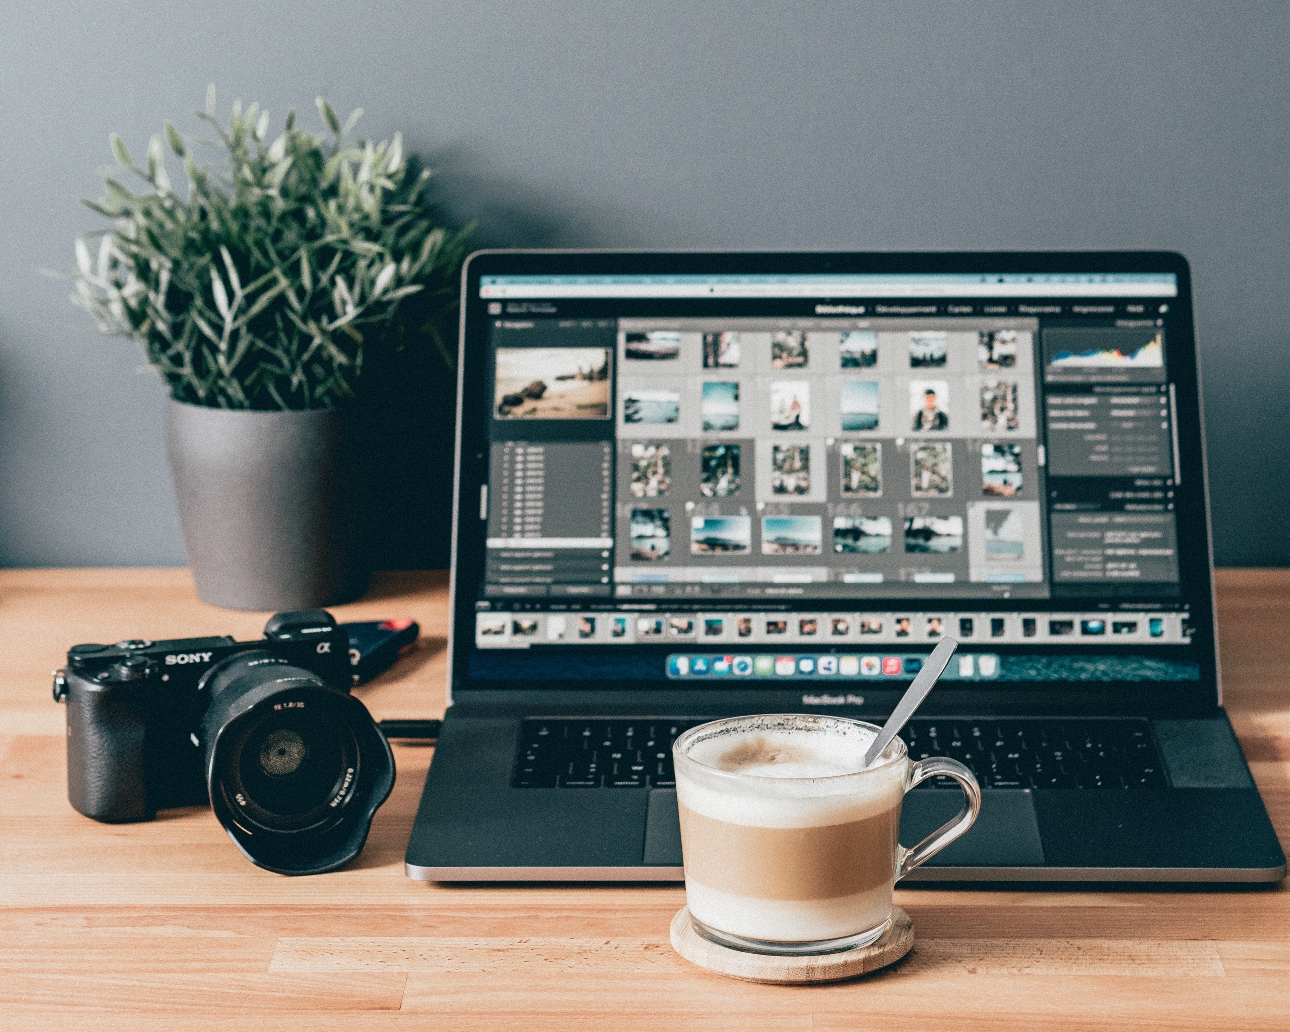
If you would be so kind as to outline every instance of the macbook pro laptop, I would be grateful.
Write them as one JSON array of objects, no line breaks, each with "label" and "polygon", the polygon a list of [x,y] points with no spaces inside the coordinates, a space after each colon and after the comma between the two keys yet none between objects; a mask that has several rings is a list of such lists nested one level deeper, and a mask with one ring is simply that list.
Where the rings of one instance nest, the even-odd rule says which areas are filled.
[{"label": "macbook pro laptop", "polygon": [[[407,853],[407,874],[424,880],[680,880],[683,872],[670,744],[689,725],[732,713],[813,712],[882,721],[941,637],[960,641],[947,672],[903,735],[913,756],[948,755],[970,765],[984,788],[980,818],[967,834],[909,877],[911,881],[1104,882],[1279,882],[1286,862],[1221,703],[1197,355],[1188,264],[1175,253],[661,253],[479,252],[464,268],[447,711]],[[962,794],[930,784],[907,794],[900,838],[909,845],[958,811]]]}]

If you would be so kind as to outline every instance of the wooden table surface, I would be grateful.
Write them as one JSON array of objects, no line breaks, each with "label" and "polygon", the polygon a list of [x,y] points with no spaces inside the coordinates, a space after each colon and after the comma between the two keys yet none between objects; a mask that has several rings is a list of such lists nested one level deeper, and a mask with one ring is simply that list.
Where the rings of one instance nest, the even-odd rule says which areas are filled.
[{"label": "wooden table surface", "polygon": [[[917,929],[913,954],[897,969],[852,983],[812,988],[769,987],[730,981],[690,966],[670,950],[667,925],[684,900],[681,886],[445,887],[406,879],[402,859],[431,749],[396,745],[398,781],[357,861],[341,873],[294,879],[268,874],[243,859],[205,808],[168,812],[152,823],[108,827],[80,816],[65,801],[64,709],[50,700],[50,673],[74,642],[231,633],[242,639],[260,636],[264,616],[220,611],[197,602],[186,570],[6,570],[0,581],[0,1027],[28,1029],[384,1028],[620,1030],[626,1027],[708,1029],[1044,1029],[1290,1029],[1290,891],[966,891],[913,888],[895,894]],[[1290,571],[1228,570],[1218,578],[1226,705],[1284,846],[1290,843]],[[438,715],[443,709],[447,607],[443,573],[380,575],[365,601],[335,610],[341,620],[412,615],[424,628],[420,650],[358,693],[377,718]]]}]

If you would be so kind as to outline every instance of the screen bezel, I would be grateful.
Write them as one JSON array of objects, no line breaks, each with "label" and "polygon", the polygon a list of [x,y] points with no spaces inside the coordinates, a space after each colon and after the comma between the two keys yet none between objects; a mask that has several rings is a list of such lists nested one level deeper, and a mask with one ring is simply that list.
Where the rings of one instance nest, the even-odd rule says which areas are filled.
[{"label": "screen bezel", "polygon": [[[794,252],[550,251],[476,251],[463,266],[458,374],[458,423],[453,528],[448,678],[449,701],[600,697],[610,687],[596,682],[555,690],[550,683],[471,682],[466,665],[474,645],[475,585],[483,575],[485,529],[477,514],[481,485],[487,483],[490,403],[487,398],[487,346],[490,317],[479,290],[481,277],[495,275],[799,274],[1171,273],[1177,276],[1178,296],[1171,300],[1171,328],[1166,337],[1166,362],[1176,395],[1179,465],[1185,474],[1175,489],[1180,590],[1192,607],[1193,649],[1202,669],[1199,681],[1163,683],[1032,683],[996,687],[954,686],[955,701],[982,710],[1046,709],[1183,713],[1212,708],[1220,701],[1207,480],[1204,456],[1199,367],[1193,322],[1190,269],[1183,255],[1171,252]],[[603,698],[678,696],[676,684],[618,683]],[[684,698],[719,704],[746,686],[737,681],[728,687],[685,686]],[[895,695],[890,686],[866,685],[871,700]],[[800,689],[758,693],[789,701]]]}]

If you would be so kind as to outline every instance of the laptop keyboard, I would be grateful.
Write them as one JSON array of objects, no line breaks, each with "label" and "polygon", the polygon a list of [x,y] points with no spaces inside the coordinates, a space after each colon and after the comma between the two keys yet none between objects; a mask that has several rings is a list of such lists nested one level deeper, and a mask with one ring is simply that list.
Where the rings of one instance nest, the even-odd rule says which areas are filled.
[{"label": "laptop keyboard", "polygon": [[[1118,718],[1057,720],[1037,719],[968,720],[950,719],[914,719],[901,734],[914,760],[943,755],[958,760],[972,770],[983,788],[1066,789],[1127,789],[1165,787],[1166,782],[1147,719]],[[530,719],[523,722],[512,787],[559,788],[674,788],[672,745],[682,732],[708,718],[680,719]],[[958,788],[952,778],[940,777],[925,783],[935,788]]]}]

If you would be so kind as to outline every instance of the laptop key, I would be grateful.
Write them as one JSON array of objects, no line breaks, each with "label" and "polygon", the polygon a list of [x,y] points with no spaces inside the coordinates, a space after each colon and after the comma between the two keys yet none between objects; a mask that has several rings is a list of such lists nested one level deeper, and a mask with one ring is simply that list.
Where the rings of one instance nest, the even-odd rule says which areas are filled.
[{"label": "laptop key", "polygon": [[[1129,718],[1067,719],[922,720],[915,718],[903,734],[912,760],[947,755],[973,770],[984,788],[1123,790],[1164,787],[1166,782],[1147,720]],[[671,749],[676,737],[701,720],[557,719],[526,720],[517,745],[512,783],[516,787],[625,788],[675,787]],[[941,777],[924,782],[920,788],[957,788],[953,780]]]}]

